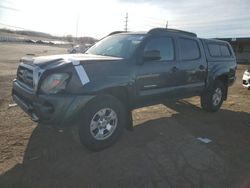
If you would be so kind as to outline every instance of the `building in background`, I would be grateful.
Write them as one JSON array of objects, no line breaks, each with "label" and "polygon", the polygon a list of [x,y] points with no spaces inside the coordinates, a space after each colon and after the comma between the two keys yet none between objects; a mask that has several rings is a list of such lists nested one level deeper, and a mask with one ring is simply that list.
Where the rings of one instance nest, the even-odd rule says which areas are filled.
[{"label": "building in background", "polygon": [[228,41],[232,46],[234,50],[237,59],[237,63],[248,64],[250,64],[250,37],[248,38],[217,38],[220,40]]}]

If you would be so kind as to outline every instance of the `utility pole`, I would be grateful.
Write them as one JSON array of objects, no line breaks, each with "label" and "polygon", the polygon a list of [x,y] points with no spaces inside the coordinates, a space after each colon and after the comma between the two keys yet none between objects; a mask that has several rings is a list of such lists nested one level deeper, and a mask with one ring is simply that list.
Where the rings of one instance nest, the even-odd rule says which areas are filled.
[{"label": "utility pole", "polygon": [[128,13],[126,13],[125,20],[125,27],[124,29],[127,33],[128,29]]},{"label": "utility pole", "polygon": [[79,20],[79,16],[80,16],[78,12],[76,22],[76,29],[75,40],[75,44],[77,40],[78,30]]}]

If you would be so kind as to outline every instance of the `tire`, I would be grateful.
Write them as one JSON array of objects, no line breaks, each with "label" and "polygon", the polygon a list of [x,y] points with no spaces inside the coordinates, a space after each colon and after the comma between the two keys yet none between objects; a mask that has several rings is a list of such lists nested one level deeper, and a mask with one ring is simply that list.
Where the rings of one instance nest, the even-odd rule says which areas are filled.
[{"label": "tire", "polygon": [[220,108],[223,102],[226,92],[226,87],[224,83],[219,80],[216,80],[212,86],[203,94],[202,93],[201,100],[201,105],[202,109],[208,112],[217,112]]},{"label": "tire", "polygon": [[89,149],[93,151],[99,151],[112,145],[116,142],[122,133],[124,128],[126,112],[123,104],[119,100],[112,96],[99,96],[88,104],[79,123],[79,132],[80,142],[84,145]]}]

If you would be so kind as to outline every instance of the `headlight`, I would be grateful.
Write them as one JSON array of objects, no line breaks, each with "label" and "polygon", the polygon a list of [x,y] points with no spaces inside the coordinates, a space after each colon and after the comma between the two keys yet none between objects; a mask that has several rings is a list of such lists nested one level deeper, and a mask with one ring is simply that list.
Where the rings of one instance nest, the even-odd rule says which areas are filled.
[{"label": "headlight", "polygon": [[65,73],[55,73],[50,75],[43,80],[41,87],[41,91],[48,94],[55,94],[65,89],[66,88],[68,77],[69,79],[69,74]]}]

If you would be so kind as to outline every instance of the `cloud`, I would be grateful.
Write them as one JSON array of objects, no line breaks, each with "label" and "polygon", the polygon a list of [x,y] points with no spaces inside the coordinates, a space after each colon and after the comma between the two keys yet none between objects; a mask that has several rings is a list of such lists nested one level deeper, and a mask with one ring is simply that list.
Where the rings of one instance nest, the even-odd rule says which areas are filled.
[{"label": "cloud", "polygon": [[[132,0],[117,0],[123,3],[133,3],[138,5],[143,4],[149,4],[153,6],[157,6],[160,10],[163,15],[169,13],[171,16],[168,18],[164,17],[161,19],[168,19],[169,25],[170,27],[182,29],[189,30],[199,33],[204,36],[209,36],[213,37],[218,35],[231,35],[233,36],[246,35],[250,36],[250,4],[249,0],[208,0],[204,1],[196,0],[178,0],[180,1],[172,0],[137,0],[136,2]],[[157,17],[148,22],[149,25],[153,25],[157,21]],[[151,17],[155,17],[152,14]]]},{"label": "cloud", "polygon": [[20,12],[20,9],[18,9],[14,6],[13,5],[10,1],[6,0],[0,0],[0,20],[1,22],[1,17],[3,17],[6,11],[7,12]]},{"label": "cloud", "polygon": [[[78,31],[78,35],[87,35],[101,38],[105,35],[115,30],[120,30],[124,29],[125,15],[127,11],[129,15],[128,22],[128,28],[132,31],[146,31],[154,27],[165,27],[168,20],[169,28],[181,29],[197,33],[201,37],[250,37],[250,0],[208,0],[204,1],[198,0],[111,0],[102,1],[96,0],[87,1],[79,0],[68,0],[64,1],[56,0],[53,1],[49,0],[0,0],[0,23],[4,23],[9,25],[60,35],[70,34],[75,35],[76,31],[76,20],[78,13],[80,16]],[[59,7],[56,11],[55,15],[55,7]]]},{"label": "cloud", "polygon": [[12,7],[11,7],[0,5],[0,9],[5,9],[14,11],[18,11],[20,10]]}]

